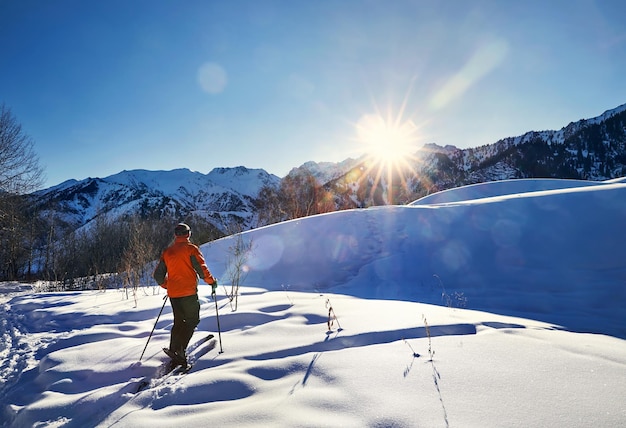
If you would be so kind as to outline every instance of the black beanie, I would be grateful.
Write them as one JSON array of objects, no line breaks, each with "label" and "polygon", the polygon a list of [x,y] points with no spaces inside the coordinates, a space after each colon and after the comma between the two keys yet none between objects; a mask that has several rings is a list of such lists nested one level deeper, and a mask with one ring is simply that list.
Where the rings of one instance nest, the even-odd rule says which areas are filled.
[{"label": "black beanie", "polygon": [[187,224],[183,223],[179,223],[175,228],[174,232],[176,236],[186,236],[190,234],[190,228]]}]

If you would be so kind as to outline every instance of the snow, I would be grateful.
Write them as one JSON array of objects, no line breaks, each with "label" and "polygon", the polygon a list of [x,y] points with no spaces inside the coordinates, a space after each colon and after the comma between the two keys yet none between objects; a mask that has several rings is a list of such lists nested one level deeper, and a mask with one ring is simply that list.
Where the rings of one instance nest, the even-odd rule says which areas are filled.
[{"label": "snow", "polygon": [[232,189],[244,195],[255,197],[259,194],[260,188],[260,183],[269,184],[277,185],[279,181],[278,177],[267,173],[261,169],[249,169],[242,166],[231,168],[214,168],[207,176],[211,181],[225,188]]},{"label": "snow", "polygon": [[585,120],[589,124],[598,124],[616,115],[625,111],[626,111],[626,104],[624,104],[612,109],[606,111],[601,115],[591,119]]},{"label": "snow", "polygon": [[[415,201],[410,205],[430,205],[439,203],[443,203],[477,199],[538,191],[563,189],[600,185],[605,182],[564,179],[512,179],[494,182],[473,184],[458,188],[446,190],[429,195]],[[618,182],[621,178],[612,182]]]},{"label": "snow", "polygon": [[278,182],[278,177],[268,174],[263,169],[250,169],[241,166],[232,168],[215,168],[207,174],[183,168],[167,171],[131,170],[112,175],[103,179],[105,182],[124,185],[133,188],[140,188],[145,187],[156,190],[165,194],[174,196],[180,192],[193,195],[203,192],[223,192],[228,189],[250,197],[258,195],[260,187],[264,180]]},{"label": "snow", "polygon": [[[139,291],[137,303],[119,290],[51,293],[35,292],[23,284],[2,284],[0,306],[0,419],[5,427],[164,427],[168,426],[377,427],[609,427],[626,425],[626,261],[623,222],[626,215],[626,184],[619,181],[596,183],[519,180],[455,189],[409,205],[336,212],[260,228],[240,235],[253,245],[246,264],[247,274],[234,312],[225,294],[231,286],[220,287],[217,300],[222,340],[202,345],[192,372],[136,393],[138,385],[167,359],[161,348],[168,345],[173,316],[167,303],[141,361],[140,357],[163,303],[163,292],[150,284]],[[225,285],[229,251],[239,238],[231,237],[201,246],[212,271]],[[217,329],[216,304],[210,297],[210,287],[199,286],[202,320],[192,342]]]}]

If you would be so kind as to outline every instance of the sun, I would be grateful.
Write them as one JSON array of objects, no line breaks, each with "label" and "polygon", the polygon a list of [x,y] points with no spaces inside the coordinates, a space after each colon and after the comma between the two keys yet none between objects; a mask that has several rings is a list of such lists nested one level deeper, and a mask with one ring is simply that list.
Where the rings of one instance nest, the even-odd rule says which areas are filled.
[{"label": "sun", "polygon": [[362,169],[363,177],[372,177],[373,181],[367,186],[371,189],[372,197],[378,198],[377,202],[386,204],[403,203],[402,199],[411,194],[407,179],[415,175],[416,165],[419,161],[417,145],[422,139],[420,128],[411,118],[405,119],[403,115],[405,104],[396,115],[390,107],[386,115],[381,114],[377,108],[376,113],[363,115],[355,124],[356,138],[362,153],[366,154]]},{"label": "sun", "polygon": [[389,118],[385,119],[380,114],[366,114],[361,117],[356,126],[358,141],[363,144],[364,150],[374,163],[378,163],[380,167],[394,168],[398,168],[402,163],[406,163],[415,151],[415,144],[418,138],[418,128],[412,120],[406,120],[401,122]]}]

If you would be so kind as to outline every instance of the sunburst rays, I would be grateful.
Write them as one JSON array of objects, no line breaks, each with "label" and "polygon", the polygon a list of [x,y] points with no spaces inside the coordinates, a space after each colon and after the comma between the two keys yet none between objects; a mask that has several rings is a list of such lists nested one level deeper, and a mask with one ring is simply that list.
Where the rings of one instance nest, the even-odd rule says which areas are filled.
[{"label": "sunburst rays", "polygon": [[420,128],[412,118],[404,118],[407,101],[406,97],[396,114],[390,106],[384,113],[376,108],[376,113],[363,115],[354,126],[357,134],[356,140],[361,144],[367,156],[364,165],[363,174],[364,178],[371,175],[375,178],[372,184],[372,198],[384,179],[388,193],[382,197],[384,204],[396,204],[396,187],[409,193],[406,171],[415,171],[415,166],[419,161],[417,155],[417,145],[421,142],[423,137],[420,132]]}]

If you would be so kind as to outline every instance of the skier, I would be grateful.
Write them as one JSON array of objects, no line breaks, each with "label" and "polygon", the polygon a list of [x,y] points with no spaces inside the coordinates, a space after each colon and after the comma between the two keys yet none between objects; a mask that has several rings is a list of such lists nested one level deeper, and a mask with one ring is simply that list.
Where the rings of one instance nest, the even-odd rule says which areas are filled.
[{"label": "skier", "polygon": [[161,287],[165,288],[170,299],[174,317],[174,324],[171,331],[169,348],[162,349],[172,358],[173,363],[187,368],[186,349],[194,331],[200,320],[199,314],[200,308],[197,291],[199,276],[208,284],[212,286],[212,293],[216,293],[217,281],[212,275],[207,266],[204,258],[198,247],[190,242],[191,230],[187,224],[180,223],[174,228],[175,240],[163,253],[152,276]]}]

